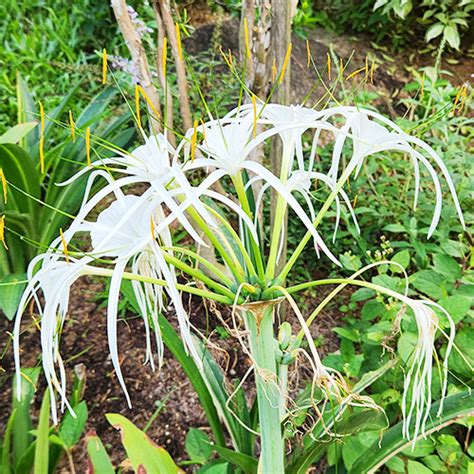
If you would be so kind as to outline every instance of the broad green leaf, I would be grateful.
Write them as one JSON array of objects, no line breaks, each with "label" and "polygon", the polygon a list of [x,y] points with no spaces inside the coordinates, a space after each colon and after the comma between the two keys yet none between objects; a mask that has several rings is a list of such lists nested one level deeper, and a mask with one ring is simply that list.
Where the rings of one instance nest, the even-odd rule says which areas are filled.
[{"label": "broad green leaf", "polygon": [[64,416],[59,428],[58,435],[69,449],[73,447],[79,440],[84,429],[88,416],[88,412],[86,402],[82,401],[74,407],[76,418],[74,418],[68,410]]},{"label": "broad green leaf", "polygon": [[33,440],[33,438],[29,432],[32,428],[32,422],[30,414],[30,407],[34,399],[35,391],[35,387],[40,372],[40,368],[22,368],[21,386],[20,393],[20,399],[17,398],[16,376],[14,380],[12,391],[12,407],[16,413],[15,422],[13,428],[13,459],[16,467],[18,467],[18,463],[20,459],[24,454]]},{"label": "broad green leaf", "polygon": [[431,438],[424,439],[420,439],[414,447],[408,447],[401,452],[406,456],[412,458],[420,458],[432,454],[435,449],[435,445],[436,445],[435,441]]},{"label": "broad green leaf", "polygon": [[16,313],[21,296],[26,285],[25,281],[26,277],[26,274],[9,274],[0,279],[0,310],[6,315],[9,320],[12,320]]},{"label": "broad green leaf", "polygon": [[417,344],[418,338],[416,334],[409,332],[405,332],[398,338],[397,344],[398,352],[403,362],[407,363],[411,356]]},{"label": "broad green leaf", "polygon": [[407,468],[407,473],[410,474],[432,474],[432,471],[421,463],[417,461],[409,460],[408,459]]},{"label": "broad green leaf", "polygon": [[456,375],[468,380],[472,379],[474,376],[472,369],[474,366],[474,346],[472,342],[474,339],[474,328],[466,326],[460,329],[457,333],[454,341],[456,346],[460,350],[454,350],[452,351],[448,361],[449,367]]},{"label": "broad green leaf", "polygon": [[50,405],[50,394],[48,389],[45,389],[40,411],[36,443],[34,463],[34,474],[44,474],[48,472],[49,460],[49,427]]},{"label": "broad green leaf", "polygon": [[201,467],[197,470],[196,474],[228,474],[230,466],[229,463],[220,459],[212,461]]},{"label": "broad green leaf", "polygon": [[[354,474],[361,473],[373,474],[387,462],[402,450],[411,446],[412,441],[405,439],[402,435],[402,423],[400,422],[385,433],[381,442],[377,441],[361,454],[360,458],[355,462],[350,472]],[[432,406],[426,427],[426,437],[450,424],[455,422],[458,418],[474,414],[474,394],[465,391],[450,396],[445,399],[443,412],[438,418],[437,414],[439,407],[439,401]]]},{"label": "broad green leaf", "polygon": [[90,463],[92,468],[89,474],[114,474],[115,470],[105,449],[102,442],[95,432],[93,431],[86,435],[87,450],[89,458]]},{"label": "broad green leaf", "polygon": [[411,285],[417,289],[417,290],[433,299],[438,300],[448,295],[445,288],[444,280],[443,276],[433,271],[429,270],[421,270],[410,276]]},{"label": "broad green leaf", "polygon": [[386,463],[387,467],[389,467],[390,471],[393,472],[401,473],[405,474],[405,465],[403,461],[403,459],[398,456],[395,456]]},{"label": "broad green leaf", "polygon": [[199,464],[203,464],[208,461],[211,455],[213,450],[208,435],[201,430],[194,428],[190,428],[186,437],[185,444],[186,451],[191,461],[193,461]]},{"label": "broad green leaf", "polygon": [[435,254],[433,257],[433,262],[434,268],[436,272],[443,275],[447,279],[454,282],[459,279],[462,275],[462,271],[461,267],[457,261],[453,258],[447,255],[443,254]]},{"label": "broad green leaf", "polygon": [[233,465],[241,469],[246,474],[256,474],[258,467],[258,461],[254,458],[245,454],[240,453],[224,447],[218,446],[214,446],[214,449],[220,456]]},{"label": "broad green leaf", "polygon": [[[455,296],[453,295],[441,299],[437,302],[447,311],[454,321],[456,323],[460,322],[467,314],[471,306],[471,299],[467,297],[458,295]],[[440,313],[441,318],[447,319],[444,314]],[[446,327],[449,323],[445,320],[444,324]]]},{"label": "broad green leaf", "polygon": [[398,224],[389,224],[385,226],[384,225],[383,230],[388,231],[394,233],[402,233],[407,232],[406,228],[402,225]]},{"label": "broad green leaf", "polygon": [[449,45],[455,49],[459,49],[460,43],[460,36],[456,25],[455,24],[451,24],[451,25],[446,26],[443,31],[443,35],[446,40],[449,44]]},{"label": "broad green leaf", "polygon": [[0,136],[0,144],[7,144],[5,143],[18,144],[38,123],[34,121],[32,122],[27,122],[18,124],[8,130],[7,132]]},{"label": "broad green leaf", "polygon": [[425,40],[428,42],[437,37],[443,32],[444,26],[443,24],[439,23],[435,23],[434,25],[430,26],[426,32]]},{"label": "broad green leaf", "polygon": [[110,424],[121,432],[122,442],[130,462],[136,473],[144,469],[144,472],[159,474],[171,474],[180,472],[178,468],[166,450],[160,447],[151,440],[148,436],[125,417],[118,414],[107,414],[106,417]]},{"label": "broad green leaf", "polygon": [[[392,261],[399,264],[402,268],[406,270],[408,268],[410,261],[410,254],[409,250],[403,250],[397,253],[391,258],[391,262]],[[403,271],[402,270],[399,266],[395,265],[391,265],[390,267],[391,271],[396,273],[400,273]]]}]

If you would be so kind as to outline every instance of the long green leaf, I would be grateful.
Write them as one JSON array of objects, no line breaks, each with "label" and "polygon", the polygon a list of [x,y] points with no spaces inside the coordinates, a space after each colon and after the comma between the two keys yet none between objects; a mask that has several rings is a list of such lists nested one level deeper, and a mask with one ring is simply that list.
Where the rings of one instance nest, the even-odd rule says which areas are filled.
[{"label": "long green leaf", "polygon": [[6,315],[9,320],[12,320],[16,312],[21,296],[26,285],[26,283],[18,283],[26,280],[26,274],[22,274],[9,274],[0,279],[0,310]]},{"label": "long green leaf", "polygon": [[[27,152],[17,145],[13,144],[0,144],[0,165],[7,181],[11,183],[33,197],[39,200],[40,194],[39,176],[35,168],[32,158]],[[34,200],[20,192],[14,190],[7,186],[8,194],[8,201],[6,207],[9,209],[15,208],[21,212],[27,213],[31,215],[37,215],[38,204]],[[0,202],[3,203],[3,198]]]},{"label": "long green leaf", "polygon": [[[34,121],[38,121],[38,116],[36,109],[35,102],[25,82],[19,73],[17,73],[17,90],[18,112],[18,123]],[[40,133],[39,126],[36,126],[19,144],[30,151],[34,146],[39,143],[39,135]]]},{"label": "long green leaf", "polygon": [[[350,472],[354,474],[362,473],[374,473],[393,457],[410,446],[412,442],[404,438],[402,434],[402,423],[400,422],[385,433],[381,442],[377,441],[365,451],[353,465]],[[437,412],[439,408],[439,402],[435,403],[430,410],[430,415],[425,432],[427,436],[455,422],[461,418],[474,415],[474,394],[470,391],[466,391],[450,396],[445,399],[443,412],[439,418]]]},{"label": "long green leaf", "polygon": [[88,472],[91,474],[114,474],[115,472],[114,468],[106,451],[101,440],[93,430],[86,435],[87,450],[89,458],[88,460],[89,468]]},{"label": "long green leaf", "polygon": [[35,392],[35,385],[37,382],[40,371],[40,368],[23,368],[22,371],[20,395],[20,399],[17,398],[16,381],[16,377],[13,385],[12,396],[12,406],[16,413],[15,422],[13,428],[13,455],[14,465],[17,466],[20,459],[24,454],[31,443],[33,438],[29,432],[32,428],[32,422],[30,414],[30,406],[33,401]]},{"label": "long green leaf", "polygon": [[176,474],[180,471],[166,450],[155,444],[148,436],[125,417],[118,414],[107,414],[106,417],[110,424],[121,432],[122,442],[130,462],[135,472],[145,472],[159,474]]},{"label": "long green leaf", "polygon": [[41,406],[37,434],[34,464],[34,474],[43,474],[48,473],[49,459],[49,427],[50,405],[50,396],[48,388],[44,394]]},{"label": "long green leaf", "polygon": [[8,130],[4,134],[0,136],[0,144],[10,143],[13,144],[18,144],[37,124],[36,120],[32,122],[27,122],[18,124]]},{"label": "long green leaf", "polygon": [[225,439],[218,413],[214,404],[213,398],[198,368],[192,358],[186,352],[184,345],[174,329],[164,316],[160,315],[159,322],[164,343],[179,363],[194,387],[200,401],[202,407],[206,414],[210,426],[214,435],[215,441],[217,445],[225,446]]},{"label": "long green leaf", "polygon": [[14,471],[12,471],[12,454],[11,450],[12,446],[12,434],[13,428],[15,421],[16,416],[16,412],[14,409],[8,420],[3,441],[2,448],[1,468],[1,472],[5,474],[9,474]]}]

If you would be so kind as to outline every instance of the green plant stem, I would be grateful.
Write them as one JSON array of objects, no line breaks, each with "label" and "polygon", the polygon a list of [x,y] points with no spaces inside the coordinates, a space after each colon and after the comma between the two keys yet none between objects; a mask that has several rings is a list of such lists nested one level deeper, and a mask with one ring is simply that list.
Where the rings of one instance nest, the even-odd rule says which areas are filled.
[{"label": "green plant stem", "polygon": [[[176,288],[181,291],[226,304],[234,305],[234,299],[229,297],[194,287],[177,283],[175,284]],[[164,287],[168,286],[167,282],[164,280],[147,277],[127,272],[123,272],[123,278],[129,280],[134,280],[159,285]],[[113,269],[86,266],[84,274],[99,276],[111,277],[113,273]],[[239,299],[238,303],[242,303],[242,299]]]},{"label": "green plant stem", "polygon": [[275,342],[273,328],[274,305],[261,303],[257,306],[258,310],[247,311],[244,316],[249,334],[250,348],[255,364],[255,374],[257,389],[258,407],[261,441],[261,467],[263,473],[274,474],[284,474],[284,446],[280,422],[281,394],[278,382],[277,369],[275,355]]},{"label": "green plant stem", "polygon": [[244,273],[239,262],[233,261],[229,254],[216,237],[213,232],[210,228],[208,224],[206,224],[199,214],[190,206],[187,211],[194,221],[199,227],[202,232],[209,240],[215,248],[216,250],[229,267],[234,275],[234,276],[239,283],[243,283],[245,279]]},{"label": "green plant stem", "polygon": [[[274,276],[276,271],[278,250],[280,244],[281,234],[283,231],[283,225],[287,208],[286,200],[278,193],[276,208],[271,231],[271,243],[266,272],[266,277],[271,280]],[[288,174],[288,164],[290,153],[295,150],[292,145],[290,146],[283,144],[282,162],[280,176],[282,183],[286,183]]]},{"label": "green plant stem", "polygon": [[[232,180],[238,196],[239,201],[245,213],[246,213],[252,221],[254,217],[252,213],[245,189],[242,177],[242,173],[241,172],[236,175],[232,177]],[[258,244],[249,234],[249,238],[251,245],[251,249],[254,256],[258,275],[261,280],[264,276],[263,258]]]},{"label": "green plant stem", "polygon": [[[334,201],[336,197],[349,177],[354,167],[350,168],[346,168],[338,182],[334,191],[330,194],[321,208],[313,222],[314,228],[317,228],[320,223]],[[284,281],[286,277],[293,267],[309,241],[311,238],[311,234],[308,230],[298,245],[278,276],[275,280],[274,285],[281,285]]]},{"label": "green plant stem", "polygon": [[182,271],[200,281],[209,287],[217,291],[221,294],[228,296],[229,298],[233,298],[234,294],[226,287],[216,282],[211,278],[206,275],[198,269],[194,268],[187,264],[170,254],[165,252],[163,255],[166,261]]}]

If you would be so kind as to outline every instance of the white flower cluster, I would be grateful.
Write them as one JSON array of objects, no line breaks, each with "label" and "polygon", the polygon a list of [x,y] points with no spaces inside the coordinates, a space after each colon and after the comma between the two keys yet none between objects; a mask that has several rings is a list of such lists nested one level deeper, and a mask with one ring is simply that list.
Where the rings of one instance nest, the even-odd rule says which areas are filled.
[{"label": "white flower cluster", "polygon": [[[220,229],[215,208],[224,207],[238,218],[240,236],[245,228],[256,245],[263,249],[264,243],[259,240],[257,216],[252,216],[226,194],[213,189],[213,185],[227,176],[233,178],[245,171],[248,176],[247,189],[261,181],[256,197],[258,207],[268,189],[273,189],[300,220],[312,237],[316,248],[335,263],[340,264],[314,225],[317,212],[309,194],[314,182],[318,180],[329,188],[336,206],[335,239],[341,213],[340,197],[357,226],[357,220],[348,197],[342,188],[351,175],[359,173],[364,161],[377,153],[395,151],[411,156],[415,178],[415,207],[420,187],[420,164],[426,169],[434,184],[436,205],[428,235],[433,233],[440,218],[442,194],[438,172],[445,178],[461,221],[463,217],[452,181],[442,160],[426,143],[403,132],[397,125],[375,112],[355,107],[335,107],[320,111],[298,106],[287,107],[274,104],[241,106],[221,119],[211,119],[198,128],[188,130],[177,148],[173,149],[164,135],[152,136],[130,154],[121,152],[117,157],[99,160],[69,180],[90,172],[82,207],[67,231],[53,242],[48,252],[36,258],[30,265],[28,286],[22,298],[16,321],[14,343],[18,374],[20,369],[19,337],[22,314],[31,298],[35,298],[41,317],[41,339],[44,371],[51,389],[53,417],[57,421],[55,390],[60,395],[63,407],[67,405],[65,371],[59,350],[59,335],[65,322],[71,285],[82,275],[111,275],[107,309],[109,346],[114,369],[130,404],[120,367],[117,343],[117,311],[121,282],[131,268],[133,289],[145,323],[147,360],[154,366],[152,346],[155,344],[160,366],[163,355],[163,346],[157,319],[168,297],[175,309],[184,343],[199,366],[201,361],[192,339],[190,323],[183,305],[172,259],[174,255],[171,226],[176,221],[199,246],[206,246],[199,228],[206,225],[223,241],[226,237]],[[413,308],[419,330],[419,340],[412,369],[407,372],[406,393],[413,386],[410,407],[404,397],[404,408],[409,422],[415,410],[417,427],[424,424],[431,400],[429,388],[436,322],[427,306],[406,298],[406,303]],[[283,143],[281,173],[278,177],[264,165],[250,159],[252,150],[278,135]],[[326,172],[314,171],[321,132],[333,138],[332,158]],[[79,232],[90,235],[92,251],[81,255],[65,255],[64,251]],[[116,198],[95,220],[90,220],[91,214],[109,194]],[[303,134],[312,134],[312,146],[306,157],[303,148]],[[95,195],[89,195],[97,178],[107,182]],[[133,184],[146,183],[146,190],[139,195],[133,194]],[[305,207],[294,197],[297,192],[304,198]],[[192,176],[204,176],[199,183]],[[154,284],[149,280],[161,280],[163,284]],[[44,299],[37,296],[40,289]]]}]

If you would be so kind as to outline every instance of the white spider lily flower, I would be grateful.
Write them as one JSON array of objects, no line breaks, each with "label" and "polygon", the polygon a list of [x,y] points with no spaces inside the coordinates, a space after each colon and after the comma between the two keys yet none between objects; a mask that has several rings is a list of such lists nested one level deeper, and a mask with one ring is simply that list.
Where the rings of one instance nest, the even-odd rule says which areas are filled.
[{"label": "white spider lily flower", "polygon": [[351,173],[355,171],[357,175],[363,165],[364,159],[376,153],[387,151],[397,151],[409,154],[414,168],[415,182],[415,188],[414,207],[416,207],[419,193],[420,181],[419,162],[423,165],[428,172],[434,184],[436,197],[435,208],[428,235],[429,238],[436,228],[440,218],[442,203],[441,185],[437,174],[430,160],[440,169],[442,174],[445,179],[454,202],[461,224],[465,227],[464,219],[453,183],[446,166],[438,154],[427,144],[418,138],[410,136],[394,123],[381,115],[370,110],[353,107],[334,107],[325,111],[325,120],[338,115],[345,116],[346,122],[337,134],[333,154],[331,166],[328,174],[334,181],[334,188],[338,178],[343,146],[348,138],[352,139],[353,147],[353,153],[344,171]]},{"label": "white spider lily flower", "polygon": [[[425,429],[431,406],[432,395],[431,391],[433,355],[435,351],[434,345],[436,332],[439,327],[437,317],[431,306],[436,307],[446,315],[450,326],[450,331],[444,360],[441,393],[441,401],[437,416],[441,414],[447,389],[448,359],[454,343],[455,331],[455,325],[449,314],[441,306],[429,301],[416,301],[405,297],[405,302],[412,310],[416,320],[418,331],[418,339],[414,350],[410,357],[409,368],[405,376],[404,385],[404,391],[402,399],[403,427],[403,435],[408,439],[412,439],[414,443],[420,434],[425,437]],[[411,393],[411,399],[408,404],[408,393]],[[413,423],[413,431],[410,430]]]},{"label": "white spider lily flower", "polygon": [[[193,160],[187,160],[183,169],[189,171],[201,168],[216,168],[209,173],[208,178],[214,182],[221,179],[226,174],[233,176],[242,170],[246,170],[260,179],[271,187],[285,199],[288,205],[296,214],[311,234],[317,245],[336,265],[341,266],[339,262],[329,249],[315,228],[310,217],[288,190],[283,182],[264,166],[254,161],[249,158],[250,151],[281,130],[277,128],[261,133],[255,138],[251,138],[252,122],[239,119],[229,119],[229,124],[222,121],[214,121],[204,125],[206,129],[202,143],[198,145],[199,149],[208,158],[197,158]],[[194,131],[192,129],[187,132],[186,136],[177,148],[177,156],[183,148],[185,152],[185,159],[189,156],[190,138]],[[233,148],[229,146],[229,142],[233,144]],[[238,217],[242,217],[241,212]]]},{"label": "white spider lily flower", "polygon": [[[183,306],[180,293],[176,288],[176,279],[173,267],[167,263],[162,249],[157,243],[156,238],[165,246],[172,246],[170,230],[166,225],[158,232],[159,223],[165,219],[164,211],[152,201],[145,201],[136,195],[126,195],[113,203],[99,215],[96,224],[90,224],[90,233],[94,254],[115,258],[115,267],[111,278],[107,310],[108,341],[112,362],[128,403],[131,407],[131,402],[120,367],[117,343],[117,313],[120,288],[126,266],[133,260],[132,269],[136,275],[166,280],[167,285],[166,290],[175,308],[184,342],[198,364],[199,356],[192,342],[188,318]],[[144,320],[147,340],[147,360],[152,360],[150,345],[150,331],[148,323],[148,315],[152,319],[154,327],[160,366],[163,353],[163,345],[159,331],[158,314],[163,309],[163,289],[155,285],[146,284],[142,285],[137,282],[133,287]]]},{"label": "white spider lily flower", "polygon": [[[129,154],[124,153],[120,156],[96,161],[92,163],[92,167],[106,167],[108,172],[98,168],[91,172],[87,183],[82,206],[78,215],[70,229],[69,235],[73,235],[78,230],[77,226],[81,223],[92,210],[96,206],[107,196],[112,193],[116,194],[125,186],[141,183],[150,184],[150,188],[140,196],[144,199],[149,199],[151,193],[170,209],[172,217],[167,220],[168,226],[174,220],[178,220],[185,230],[201,245],[207,246],[194,229],[185,213],[187,207],[192,206],[211,227],[215,225],[214,220],[199,199],[201,192],[208,189],[218,179],[218,175],[204,181],[197,189],[190,184],[183,171],[181,165],[171,160],[173,149],[164,135],[160,134],[155,136],[145,137],[145,143]],[[89,199],[90,192],[95,181],[99,177],[103,178],[109,183]],[[85,168],[61,185],[67,185],[88,172],[91,168]],[[117,180],[112,179],[108,171],[125,175]]]},{"label": "white spider lily flower", "polygon": [[[62,411],[66,405],[70,411],[74,413],[66,398],[66,378],[64,366],[59,350],[59,335],[64,324],[68,308],[70,288],[80,276],[87,274],[83,265],[78,264],[75,259],[70,258],[69,262],[64,261],[56,255],[48,253],[37,256],[30,262],[27,275],[29,282],[20,299],[15,321],[13,335],[13,344],[17,383],[17,398],[21,397],[20,347],[19,341],[22,317],[29,302],[33,298],[39,311],[41,330],[42,363],[44,372],[51,395],[51,412],[54,423],[57,423],[58,418],[54,388],[56,389],[61,399],[61,405]],[[37,293],[41,289],[44,300],[42,305]],[[41,268],[34,274],[35,269],[41,262]],[[56,364],[59,368],[59,379],[55,369]]]}]

